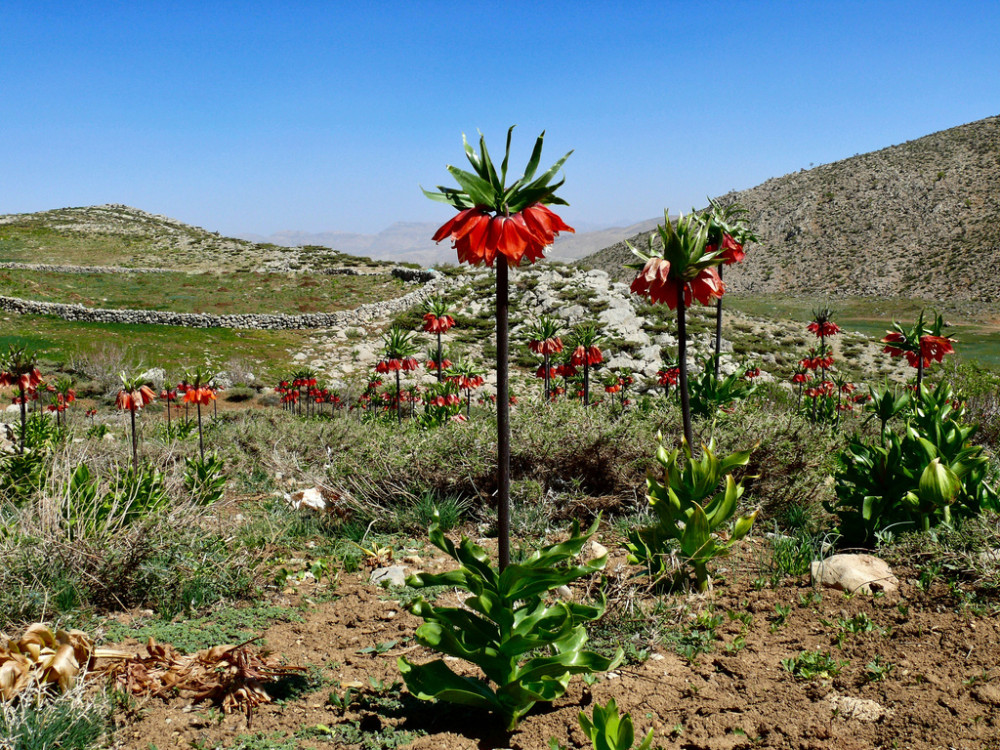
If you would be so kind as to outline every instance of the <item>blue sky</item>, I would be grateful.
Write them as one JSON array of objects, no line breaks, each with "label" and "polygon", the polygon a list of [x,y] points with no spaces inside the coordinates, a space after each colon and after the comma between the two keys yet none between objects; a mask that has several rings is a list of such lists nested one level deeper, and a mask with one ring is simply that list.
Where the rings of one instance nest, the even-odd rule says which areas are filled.
[{"label": "blue sky", "polygon": [[523,163],[537,133],[546,129],[546,162],[576,149],[565,168],[566,220],[586,225],[645,219],[783,174],[901,142],[1000,112],[1000,2],[548,2],[117,2],[67,3],[6,0],[0,6],[0,214],[116,201],[230,234],[287,230],[375,232],[396,221],[444,221],[451,210],[423,198],[418,187],[451,182],[444,166],[464,163],[460,135],[484,131],[493,152],[501,151],[506,128],[516,122],[514,163]]}]

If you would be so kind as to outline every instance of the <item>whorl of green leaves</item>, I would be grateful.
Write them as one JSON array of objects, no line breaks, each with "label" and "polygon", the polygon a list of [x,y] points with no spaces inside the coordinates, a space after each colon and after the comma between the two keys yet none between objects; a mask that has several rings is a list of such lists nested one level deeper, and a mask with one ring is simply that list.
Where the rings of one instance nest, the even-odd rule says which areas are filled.
[{"label": "whorl of green leaves", "polygon": [[721,248],[711,252],[705,252],[709,239],[710,226],[695,213],[683,214],[679,215],[675,223],[670,220],[668,210],[664,210],[664,224],[656,226],[662,247],[657,247],[651,233],[648,238],[648,251],[643,253],[626,241],[626,245],[642,262],[626,266],[635,269],[642,269],[647,261],[654,257],[665,259],[670,262],[670,276],[675,279],[690,281],[696,278],[704,269],[720,265],[723,261]]},{"label": "whorl of green leaves", "polygon": [[576,523],[567,541],[541,548],[522,561],[510,564],[502,573],[491,562],[489,553],[465,537],[457,546],[446,538],[438,524],[430,526],[430,541],[460,564],[457,569],[441,574],[419,574],[408,578],[408,585],[418,588],[446,586],[469,592],[461,607],[437,607],[420,598],[410,610],[426,621],[416,630],[416,641],[429,648],[474,663],[481,669],[486,680],[458,675],[441,659],[417,666],[403,657],[397,662],[410,693],[423,700],[435,699],[486,709],[501,716],[510,730],[536,702],[553,700],[563,695],[573,674],[589,674],[611,669],[621,661],[621,651],[609,659],[584,649],[588,637],[583,623],[600,618],[605,606],[603,598],[594,605],[549,599],[548,593],[581,577],[592,576],[606,565],[606,554],[581,564],[575,560],[598,525],[581,534]]},{"label": "whorl of green leaves", "polygon": [[682,468],[680,462],[681,450],[666,451],[661,442],[657,449],[656,458],[663,468],[662,480],[651,474],[647,477],[647,495],[655,520],[651,526],[631,531],[626,546],[630,553],[629,562],[646,566],[649,574],[659,579],[670,572],[667,562],[676,541],[681,556],[694,570],[699,590],[706,590],[708,583],[707,564],[715,558],[725,556],[734,543],[746,536],[752,528],[757,512],[737,518],[727,539],[723,540],[717,534],[735,514],[738,502],[744,491],[741,480],[737,483],[729,470],[749,463],[750,451],[738,452],[721,459],[714,454],[714,442],[703,447],[701,459],[695,460],[688,445],[685,441],[682,445],[685,460]]},{"label": "whorl of green leaves", "polygon": [[759,242],[759,237],[750,229],[749,220],[749,211],[743,205],[736,202],[724,205],[719,201],[709,198],[709,207],[701,216],[701,220],[709,226],[709,242],[721,247],[723,235],[728,234],[741,245],[750,242]]},{"label": "whorl of green leaves", "polygon": [[25,346],[17,347],[9,343],[6,354],[0,354],[0,372],[6,372],[16,379],[25,374],[29,373],[37,367],[37,354],[29,350]]},{"label": "whorl of green leaves", "polygon": [[540,315],[537,320],[527,325],[525,329],[525,335],[528,340],[539,341],[544,341],[549,339],[553,339],[561,335],[563,326],[559,319],[551,316],[544,315]]},{"label": "whorl of green leaves", "polygon": [[432,314],[436,317],[441,317],[449,314],[452,306],[443,296],[432,296],[426,301],[424,309],[426,313]]},{"label": "whorl of green leaves", "polygon": [[540,163],[544,131],[537,138],[528,163],[522,176],[508,187],[506,183],[513,126],[507,132],[505,155],[498,173],[486,148],[484,135],[480,134],[479,153],[474,150],[463,134],[463,143],[466,155],[474,171],[470,172],[450,165],[446,168],[459,184],[458,188],[438,186],[439,192],[431,192],[421,188],[425,195],[433,200],[449,204],[459,209],[478,207],[500,214],[507,213],[516,213],[536,203],[568,205],[554,193],[563,184],[564,180],[549,184],[572,153],[568,152],[537,179],[533,179]]},{"label": "whorl of green leaves", "polygon": [[383,336],[383,354],[386,359],[401,359],[414,356],[417,351],[417,346],[414,340],[415,336],[414,332],[406,330],[400,327],[394,326]]},{"label": "whorl of green leaves", "polygon": [[921,352],[921,337],[928,336],[943,337],[943,330],[946,326],[942,315],[932,316],[932,323],[924,323],[925,310],[922,310],[913,326],[906,328],[895,320],[888,332],[901,334],[903,341],[890,342],[889,345],[902,351],[908,351],[917,353]]},{"label": "whorl of green leaves", "polygon": [[905,412],[910,408],[911,403],[910,394],[906,391],[897,392],[890,387],[887,381],[882,389],[877,392],[869,385],[870,400],[864,409],[870,414],[865,424],[873,419],[878,419],[880,426],[880,433],[882,442],[884,445],[887,423],[895,417]]},{"label": "whorl of green leaves", "polygon": [[602,331],[594,323],[583,323],[574,328],[569,337],[570,348],[581,346],[587,349],[593,346],[600,346],[603,342],[603,338]]}]

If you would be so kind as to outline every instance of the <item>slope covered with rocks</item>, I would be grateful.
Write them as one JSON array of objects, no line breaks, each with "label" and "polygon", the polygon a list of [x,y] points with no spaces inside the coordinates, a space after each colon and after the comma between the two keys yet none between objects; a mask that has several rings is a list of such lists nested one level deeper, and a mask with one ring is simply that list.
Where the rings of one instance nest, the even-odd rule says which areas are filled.
[{"label": "slope covered with rocks", "polygon": [[[994,303],[1000,300],[1000,117],[991,117],[891,147],[770,180],[754,188],[722,195],[722,202],[737,201],[747,207],[761,243],[754,247],[743,264],[726,269],[726,285],[735,292],[807,295],[857,295],[957,299]],[[622,265],[635,260],[622,241],[582,260],[583,265],[604,269],[622,281],[631,275]],[[633,244],[645,249],[649,232],[633,236]]]}]

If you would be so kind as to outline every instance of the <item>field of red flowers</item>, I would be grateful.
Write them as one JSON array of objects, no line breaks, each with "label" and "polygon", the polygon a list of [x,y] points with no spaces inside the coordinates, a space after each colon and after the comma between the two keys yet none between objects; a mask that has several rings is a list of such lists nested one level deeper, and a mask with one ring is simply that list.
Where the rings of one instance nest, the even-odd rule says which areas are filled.
[{"label": "field of red flowers", "polygon": [[[27,346],[10,345],[0,361],[0,385],[14,401],[0,460],[0,623],[0,735],[14,747],[370,748],[679,748],[986,747],[1000,745],[997,600],[1000,584],[1000,498],[997,493],[998,379],[973,367],[945,367],[956,346],[942,315],[921,311],[913,321],[895,322],[877,344],[881,354],[913,369],[891,384],[847,366],[833,344],[843,333],[829,307],[814,309],[802,335],[814,337],[792,371],[778,378],[755,360],[722,362],[724,267],[742,261],[755,238],[740,206],[719,204],[665,221],[638,258],[630,291],[672,321],[677,356],[665,356],[649,382],[608,361],[615,345],[591,319],[571,326],[554,315],[510,322],[510,275],[541,258],[558,233],[573,231],[554,212],[561,160],[540,175],[541,135],[522,177],[507,185],[508,157],[497,170],[483,141],[465,151],[474,172],[448,168],[459,186],[427,194],[458,210],[434,237],[452,242],[462,262],[493,267],[491,364],[448,352],[443,339],[463,324],[442,295],[383,329],[375,363],[350,384],[327,383],[302,363],[266,392],[196,368],[168,382],[165,371],[121,371],[112,387],[79,398],[71,372],[45,372]],[[712,349],[695,364],[688,355],[694,303],[712,308]],[[868,563],[894,566],[855,582],[827,580],[827,569],[861,551]],[[519,339],[519,394],[511,390],[511,328]],[[430,343],[422,374],[418,348]]]}]

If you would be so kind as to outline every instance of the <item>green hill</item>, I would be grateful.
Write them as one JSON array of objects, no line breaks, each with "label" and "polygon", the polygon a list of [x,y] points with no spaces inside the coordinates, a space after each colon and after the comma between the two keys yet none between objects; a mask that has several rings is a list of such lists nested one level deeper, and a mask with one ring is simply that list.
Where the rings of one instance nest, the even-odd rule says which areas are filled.
[{"label": "green hill", "polygon": [[318,270],[345,266],[360,267],[389,265],[381,262],[349,255],[323,247],[290,248],[227,237],[165,217],[122,205],[108,205],[58,209],[28,214],[0,215],[0,262],[169,268],[188,271],[219,270]]}]

